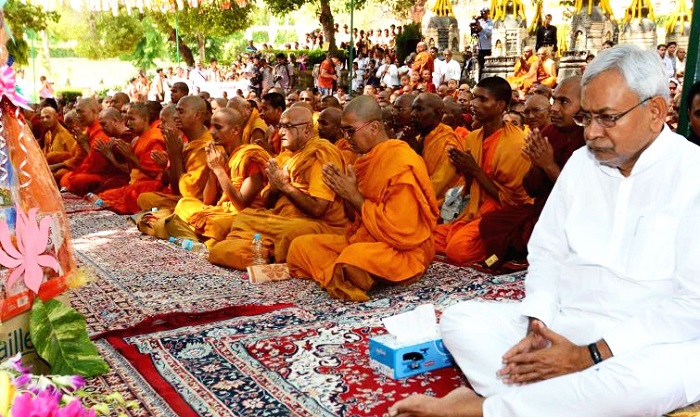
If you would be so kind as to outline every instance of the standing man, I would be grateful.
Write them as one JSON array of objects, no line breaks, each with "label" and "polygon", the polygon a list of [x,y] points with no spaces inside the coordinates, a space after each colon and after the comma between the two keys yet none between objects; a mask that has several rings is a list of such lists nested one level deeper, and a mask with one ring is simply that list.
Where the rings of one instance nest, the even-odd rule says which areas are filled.
[{"label": "standing man", "polygon": [[412,72],[417,72],[415,73],[421,74],[423,70],[428,69],[432,73],[434,70],[434,59],[432,55],[428,52],[427,48],[427,44],[424,42],[419,42],[416,47],[416,55],[413,61],[411,68]]},{"label": "standing man", "polygon": [[490,14],[490,9],[486,7],[481,10],[481,15],[477,22],[476,30],[478,33],[478,43],[477,41],[478,53],[477,58],[479,65],[479,78],[481,78],[481,73],[483,75],[485,59],[486,56],[491,56],[492,52],[492,32],[494,27],[494,23],[489,16]]},{"label": "standing man", "polygon": [[446,48],[443,53],[444,61],[443,68],[444,66],[444,71],[443,76],[440,83],[448,83],[449,80],[455,80],[459,84],[461,76],[461,68],[459,62],[453,59],[452,58],[452,51]]},{"label": "standing man", "polygon": [[663,60],[668,78],[674,78],[676,73],[677,60],[676,55],[677,43],[671,40],[666,46],[666,51]]},{"label": "standing man", "polygon": [[336,72],[336,63],[337,59],[329,52],[326,56],[326,58],[320,65],[317,84],[322,96],[333,95],[333,85],[339,78]]},{"label": "standing man", "polygon": [[551,25],[552,15],[548,13],[545,17],[544,24],[538,27],[536,34],[536,45],[535,49],[538,50],[542,47],[551,47],[553,52],[557,52],[557,30],[556,26]]},{"label": "standing man", "polygon": [[276,56],[277,65],[274,66],[273,77],[274,87],[283,90],[285,95],[289,93],[294,88],[295,74],[294,67],[287,62],[287,56],[283,53],[278,53]]}]

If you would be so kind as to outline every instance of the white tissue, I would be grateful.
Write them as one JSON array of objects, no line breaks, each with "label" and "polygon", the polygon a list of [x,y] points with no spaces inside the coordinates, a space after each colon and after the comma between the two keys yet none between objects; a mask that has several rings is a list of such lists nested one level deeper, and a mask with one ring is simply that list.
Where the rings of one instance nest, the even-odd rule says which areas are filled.
[{"label": "white tissue", "polygon": [[439,334],[437,326],[437,321],[434,306],[431,304],[425,304],[419,306],[414,310],[383,318],[382,321],[388,332],[395,337],[398,342],[403,343],[418,341],[439,339]]}]

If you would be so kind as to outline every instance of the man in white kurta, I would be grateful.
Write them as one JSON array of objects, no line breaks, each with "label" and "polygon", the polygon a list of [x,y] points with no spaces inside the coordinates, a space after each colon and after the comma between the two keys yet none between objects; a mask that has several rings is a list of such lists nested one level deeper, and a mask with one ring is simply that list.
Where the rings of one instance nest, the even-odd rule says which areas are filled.
[{"label": "man in white kurta", "polygon": [[[525,300],[520,305],[464,301],[447,309],[440,320],[444,343],[478,395],[464,387],[439,400],[418,395],[399,402],[390,409],[390,416],[570,416],[657,416],[700,400],[700,187],[700,148],[674,133],[664,124],[667,91],[663,65],[653,54],[631,46],[619,46],[601,53],[588,67],[582,81],[582,113],[578,119],[585,127],[587,147],[575,152],[559,176],[530,241]],[[624,68],[637,70],[624,77]]]}]

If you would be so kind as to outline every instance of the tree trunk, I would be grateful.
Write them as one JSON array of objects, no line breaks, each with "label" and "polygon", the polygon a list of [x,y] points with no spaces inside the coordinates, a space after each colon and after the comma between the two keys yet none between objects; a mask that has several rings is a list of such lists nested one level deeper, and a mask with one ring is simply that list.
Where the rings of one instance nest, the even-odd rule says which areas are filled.
[{"label": "tree trunk", "polygon": [[205,62],[206,55],[205,52],[205,39],[203,34],[197,34],[197,46],[199,54],[199,60],[203,62]]},{"label": "tree trunk", "polygon": [[329,44],[329,52],[335,52],[337,48],[335,40],[334,21],[330,5],[330,0],[321,0],[320,13],[319,20],[322,26],[324,33],[324,38]]},{"label": "tree trunk", "polygon": [[[188,67],[193,67],[195,62],[193,52],[183,41],[181,37],[179,40],[179,50],[181,58],[185,62]],[[168,40],[171,42],[176,42],[176,32],[174,28],[172,28]]]}]

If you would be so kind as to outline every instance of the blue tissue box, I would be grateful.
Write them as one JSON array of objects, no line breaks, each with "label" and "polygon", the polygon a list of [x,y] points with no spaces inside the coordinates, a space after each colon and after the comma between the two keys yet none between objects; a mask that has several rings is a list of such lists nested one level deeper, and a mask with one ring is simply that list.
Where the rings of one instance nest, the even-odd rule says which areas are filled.
[{"label": "blue tissue box", "polygon": [[453,359],[445,347],[441,339],[434,339],[407,344],[398,342],[396,338],[389,334],[372,337],[369,342],[370,358],[370,366],[380,373],[394,379],[401,379],[454,365]]}]

